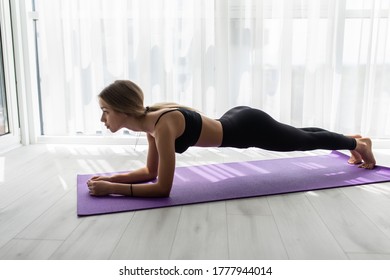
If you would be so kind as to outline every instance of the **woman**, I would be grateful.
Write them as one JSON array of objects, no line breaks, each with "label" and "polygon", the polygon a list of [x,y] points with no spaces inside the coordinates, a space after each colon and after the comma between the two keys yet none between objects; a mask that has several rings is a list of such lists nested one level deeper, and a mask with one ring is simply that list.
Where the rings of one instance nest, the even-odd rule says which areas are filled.
[{"label": "woman", "polygon": [[[113,194],[142,197],[169,197],[174,176],[175,166],[175,153],[182,153],[190,146],[213,147],[232,147],[241,148],[256,147],[276,151],[301,151],[319,149],[335,150],[340,149],[347,149],[351,151],[351,156],[348,162],[352,164],[359,164],[360,168],[373,169],[376,163],[372,152],[371,140],[357,135],[349,137],[317,128],[296,128],[278,122],[262,111],[242,106],[231,109],[218,120],[208,118],[189,108],[170,103],[161,104],[145,108],[143,104],[143,94],[141,89],[131,81],[121,80],[115,82],[104,89],[99,95],[99,103],[103,113],[101,119],[110,131],[115,132],[122,128],[146,132],[149,146],[146,166],[142,168],[126,174],[117,174],[110,177],[102,176],[92,177],[87,183],[90,195],[99,196]],[[158,178],[155,183],[142,183]]]}]

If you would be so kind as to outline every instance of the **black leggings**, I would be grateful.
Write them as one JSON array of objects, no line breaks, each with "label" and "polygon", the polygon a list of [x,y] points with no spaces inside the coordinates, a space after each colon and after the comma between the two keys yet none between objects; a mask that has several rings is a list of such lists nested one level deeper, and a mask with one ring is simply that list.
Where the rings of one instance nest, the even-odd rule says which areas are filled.
[{"label": "black leggings", "polygon": [[252,147],[275,151],[302,151],[319,149],[334,150],[344,149],[353,150],[356,148],[356,140],[346,136],[319,128],[312,127],[306,128],[297,128],[278,122],[263,111],[244,106],[240,106],[231,109],[227,112],[219,119],[223,128],[223,139],[221,147],[247,148]]}]

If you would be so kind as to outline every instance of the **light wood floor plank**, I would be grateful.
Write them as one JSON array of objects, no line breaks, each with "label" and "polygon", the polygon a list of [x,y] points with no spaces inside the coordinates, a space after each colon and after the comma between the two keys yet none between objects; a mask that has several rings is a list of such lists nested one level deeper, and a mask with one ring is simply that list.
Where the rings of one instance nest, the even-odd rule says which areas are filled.
[{"label": "light wood floor plank", "polygon": [[14,202],[5,208],[0,210],[0,221],[1,225],[0,230],[0,248],[11,239],[13,238],[40,216],[67,193],[59,186],[57,178],[48,176],[45,180],[39,181],[41,185],[35,186],[29,183],[29,186],[33,186],[31,191]]},{"label": "light wood floor plank", "polygon": [[381,184],[358,186],[349,188],[345,188],[342,190],[344,194],[348,196],[352,201],[370,220],[374,222],[376,226],[390,238],[390,183],[383,183]]},{"label": "light wood floor plank", "polygon": [[257,215],[268,216],[272,215],[271,209],[270,209],[267,198],[265,197],[256,197],[254,198],[235,199],[226,201],[227,210],[227,214],[234,215]]},{"label": "light wood floor plank", "polygon": [[110,258],[115,259],[169,259],[173,241],[175,237],[177,225],[180,215],[181,207],[169,207],[167,208],[139,211],[135,212],[134,216],[117,245]]},{"label": "light wood floor plank", "polygon": [[0,259],[7,260],[45,260],[49,258],[53,253],[62,243],[61,241],[51,240],[36,240],[18,239],[14,239],[9,242],[1,249],[0,254]]},{"label": "light wood floor plank", "polygon": [[272,216],[240,215],[228,215],[229,253],[230,259],[287,259],[288,257],[276,225]]},{"label": "light wood floor plank", "polygon": [[367,254],[361,253],[348,253],[348,255],[349,259],[354,260],[390,260],[390,254],[384,254],[366,253]]},{"label": "light wood floor plank", "polygon": [[390,239],[357,207],[350,200],[339,188],[334,190],[325,190],[308,193],[307,196],[314,207],[319,214],[326,225],[345,252],[370,253],[390,253]]},{"label": "light wood floor plank", "polygon": [[221,202],[205,203],[200,204],[183,206],[177,230],[176,237],[173,244],[170,259],[228,259],[228,245],[226,219],[226,210],[225,201]]},{"label": "light wood floor plank", "polygon": [[75,198],[76,196],[76,188],[70,191],[55,204],[49,208],[43,214],[17,235],[17,238],[28,239],[36,239],[59,240],[65,240],[79,225],[84,220],[77,217],[77,207]]},{"label": "light wood floor plank", "polygon": [[[36,188],[40,188],[48,179],[48,177],[53,177],[52,174],[56,174],[57,169],[53,165],[53,157],[44,152],[40,155],[37,155],[35,150],[29,153],[25,150],[27,157],[26,159],[21,159],[18,166],[16,164],[16,160],[8,157],[4,160],[5,164],[5,169],[4,182],[0,184],[0,210],[5,208],[17,200],[33,191]],[[9,171],[9,165],[14,166],[12,171]],[[45,169],[46,173],[41,172]]]},{"label": "light wood floor plank", "polygon": [[105,215],[88,217],[84,217],[82,222],[50,258],[51,259],[108,259],[111,255],[127,226],[134,214],[134,212],[128,212],[126,213],[120,213]]},{"label": "light wood floor plank", "polygon": [[330,232],[309,202],[304,193],[298,193],[294,194],[278,195],[268,197],[269,202],[277,225],[287,252],[290,259],[346,259],[346,256]]}]

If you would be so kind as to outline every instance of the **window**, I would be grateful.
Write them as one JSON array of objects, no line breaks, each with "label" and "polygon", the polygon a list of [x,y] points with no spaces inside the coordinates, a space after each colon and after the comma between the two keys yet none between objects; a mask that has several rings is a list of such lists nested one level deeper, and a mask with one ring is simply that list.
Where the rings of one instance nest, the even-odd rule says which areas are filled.
[{"label": "window", "polygon": [[4,135],[9,133],[8,112],[7,107],[6,90],[5,85],[5,77],[3,57],[2,39],[1,28],[0,30],[0,136]]},{"label": "window", "polygon": [[373,137],[390,137],[390,85],[387,78],[390,72],[390,49],[387,42],[390,37],[389,1],[359,0],[336,1],[316,0],[289,0],[271,1],[231,0],[221,1],[199,0],[153,1],[131,0],[35,0],[39,17],[37,29],[43,131],[49,136],[92,135],[108,133],[99,122],[100,114],[96,96],[103,87],[116,79],[131,79],[143,88],[145,95],[145,105],[163,101],[173,101],[194,107],[213,117],[218,117],[229,108],[238,105],[249,105],[263,109],[279,120],[297,126],[318,126],[344,133],[359,133]]}]

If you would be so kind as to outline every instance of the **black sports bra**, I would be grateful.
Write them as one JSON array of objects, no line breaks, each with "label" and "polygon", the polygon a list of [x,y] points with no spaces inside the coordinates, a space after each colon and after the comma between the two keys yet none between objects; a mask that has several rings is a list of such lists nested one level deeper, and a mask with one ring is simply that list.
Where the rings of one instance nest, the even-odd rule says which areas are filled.
[{"label": "black sports bra", "polygon": [[178,109],[169,110],[162,113],[158,118],[155,124],[155,127],[162,116],[167,113],[174,111],[178,111],[182,113],[185,119],[185,127],[184,131],[175,141],[175,153],[182,153],[186,151],[190,146],[194,146],[197,142],[200,136],[202,127],[202,122],[201,115],[195,111],[190,110],[183,108],[176,108]]}]

